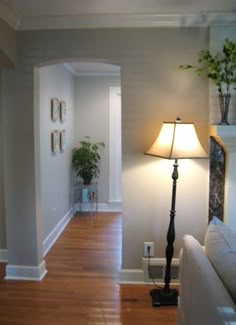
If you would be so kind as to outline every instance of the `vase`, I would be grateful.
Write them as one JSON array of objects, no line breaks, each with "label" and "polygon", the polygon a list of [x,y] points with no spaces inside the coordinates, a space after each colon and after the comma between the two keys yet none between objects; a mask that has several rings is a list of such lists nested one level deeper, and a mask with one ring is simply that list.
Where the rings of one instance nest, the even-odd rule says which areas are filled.
[{"label": "vase", "polygon": [[231,96],[230,94],[226,94],[226,95],[219,94],[219,99],[221,114],[221,120],[219,124],[222,125],[229,125],[228,120],[228,113],[229,107]]}]

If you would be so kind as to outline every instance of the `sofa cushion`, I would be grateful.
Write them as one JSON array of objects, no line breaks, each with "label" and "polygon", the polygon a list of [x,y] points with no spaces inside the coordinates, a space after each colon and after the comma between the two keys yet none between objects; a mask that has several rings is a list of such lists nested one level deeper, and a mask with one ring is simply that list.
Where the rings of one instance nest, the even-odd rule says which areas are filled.
[{"label": "sofa cushion", "polygon": [[205,238],[205,247],[206,253],[215,270],[227,289],[235,303],[236,301],[236,236],[225,224],[221,222],[218,218],[214,217],[208,226]]}]

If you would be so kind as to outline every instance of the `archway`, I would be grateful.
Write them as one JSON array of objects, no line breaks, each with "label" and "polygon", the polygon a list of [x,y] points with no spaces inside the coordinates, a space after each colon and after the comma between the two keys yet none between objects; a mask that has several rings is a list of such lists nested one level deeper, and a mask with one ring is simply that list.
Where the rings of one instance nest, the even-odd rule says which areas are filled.
[{"label": "archway", "polygon": [[[41,202],[41,207],[37,210],[41,213],[42,225],[42,233],[43,255],[45,255],[69,221],[72,213],[71,206],[72,195],[71,190],[71,149],[81,137],[88,134],[101,140],[106,136],[107,147],[106,158],[101,171],[101,184],[100,189],[102,200],[100,203],[100,208],[109,211],[109,189],[111,182],[107,179],[107,175],[112,176],[106,172],[111,163],[111,159],[117,160],[117,157],[112,157],[109,153],[109,129],[115,124],[113,119],[112,126],[109,120],[109,115],[108,86],[117,86],[120,81],[120,76],[119,67],[101,62],[93,62],[90,60],[64,61],[60,60],[40,65],[35,71],[35,125],[36,160],[36,182],[38,202]],[[51,100],[55,98],[66,103],[67,111],[67,115],[66,120],[62,122],[59,118],[54,122],[50,116]],[[54,154],[51,150],[50,136],[52,131],[58,131],[59,135],[62,130],[66,131],[66,147],[62,150]],[[91,114],[94,114],[94,109],[90,110],[90,106],[94,103],[96,111],[98,110],[99,102],[99,96],[103,97],[100,103],[100,107],[107,101],[107,110],[100,113],[91,119]],[[107,126],[103,125],[107,119]],[[92,99],[95,94],[98,98]],[[95,85],[100,80],[99,86]],[[96,128],[94,125],[95,121],[97,124]],[[63,183],[63,188],[59,185]]]}]

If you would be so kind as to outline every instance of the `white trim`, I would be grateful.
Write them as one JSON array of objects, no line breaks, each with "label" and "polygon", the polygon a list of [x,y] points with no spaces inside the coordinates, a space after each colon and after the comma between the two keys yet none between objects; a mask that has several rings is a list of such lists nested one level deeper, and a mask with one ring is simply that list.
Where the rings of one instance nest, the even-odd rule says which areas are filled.
[{"label": "white trim", "polygon": [[57,239],[63,231],[68,223],[72,217],[72,209],[70,209],[65,215],[58,223],[51,232],[46,238],[43,242],[43,256],[45,256],[56,241]]},{"label": "white trim", "polygon": [[12,265],[7,265],[6,268],[6,274],[5,279],[24,280],[30,280],[39,281],[43,279],[47,272],[46,267],[45,261],[43,260],[40,265],[36,266],[32,266]]},{"label": "white trim", "polygon": [[94,14],[66,16],[58,16],[24,17],[18,29],[21,30],[30,30],[63,29],[68,29],[101,28],[129,28],[152,27],[205,27],[214,25],[235,24],[236,22],[236,15],[231,12],[227,13],[205,13],[193,14],[189,13],[183,14]]},{"label": "white trim", "polygon": [[[136,284],[134,283],[141,284],[153,284],[152,280],[150,280],[147,267],[148,267],[148,258],[143,257],[142,260],[142,269],[122,269],[119,274],[119,283]],[[164,274],[164,269],[166,261],[166,259],[164,258],[156,258],[152,257],[150,260],[150,265],[157,265],[163,267],[163,276]],[[173,258],[172,261],[172,265],[174,266],[178,266],[179,268],[179,258]],[[158,285],[163,285],[164,283],[163,279],[155,279],[155,283],[160,284]],[[173,279],[172,278],[171,283],[176,284],[174,285],[179,284],[179,279]]]},{"label": "white trim", "polygon": [[[144,273],[144,281],[145,283],[149,282],[153,283],[153,281],[149,274],[148,269],[148,265],[153,266],[159,267],[162,272],[162,274],[161,278],[155,278],[155,282],[161,283],[163,284],[164,283],[163,281],[165,272],[166,262],[166,258],[158,258],[152,257],[149,262],[149,259],[145,257],[143,257],[142,260],[142,266]],[[172,267],[178,267],[177,268],[178,271],[179,269],[179,258],[173,258],[171,264]],[[174,284],[178,284],[179,282],[179,278],[178,274],[176,278],[174,278],[173,269],[174,268],[172,268],[172,272],[173,278],[172,276],[171,283]]]},{"label": "white trim", "polygon": [[72,15],[48,16],[36,16],[24,17],[5,3],[0,2],[0,18],[7,22],[12,27],[16,30],[68,29],[89,28],[99,28],[148,27],[194,27],[235,24],[236,20],[235,14],[231,12],[203,12],[195,14],[191,13],[181,14],[94,14]]},{"label": "white trim", "polygon": [[121,169],[122,171],[121,162],[122,151],[121,136],[121,89],[120,85],[115,87],[109,87],[109,202],[114,201],[121,201]]},{"label": "white trim", "polygon": [[[34,267],[34,266],[8,265],[6,267],[6,274],[5,279],[28,280],[32,280],[39,281],[43,279],[47,272],[46,267],[44,259],[39,266]],[[43,242],[43,256],[45,256],[67,225],[70,220],[72,216],[72,209],[70,209],[62,219],[58,223],[52,231]],[[0,250],[0,262],[7,262],[7,250]]]},{"label": "white trim", "polygon": [[122,212],[122,202],[120,201],[109,201],[107,204],[103,203],[98,204],[98,210],[104,212]]},{"label": "white trim", "polygon": [[[121,212],[122,210],[122,203],[117,201],[117,202],[102,203],[98,203],[98,211],[103,212]],[[92,211],[91,208],[91,203],[86,203],[88,204],[83,203],[82,210],[82,211],[87,212],[91,211],[92,212],[96,212],[96,203],[93,204]],[[74,213],[78,211],[79,211],[79,203],[75,203],[77,204],[74,204],[73,209]]]},{"label": "white trim", "polygon": [[144,284],[144,271],[140,269],[122,269],[119,274],[119,283],[121,283],[126,284],[124,283],[133,284]]},{"label": "white trim", "polygon": [[7,262],[8,260],[8,250],[6,249],[0,249],[0,262]]}]

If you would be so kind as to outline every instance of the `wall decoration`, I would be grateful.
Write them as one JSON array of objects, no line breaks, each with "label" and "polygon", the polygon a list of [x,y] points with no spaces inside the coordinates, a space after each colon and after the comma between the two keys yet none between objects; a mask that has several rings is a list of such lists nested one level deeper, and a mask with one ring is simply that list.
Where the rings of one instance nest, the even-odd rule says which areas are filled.
[{"label": "wall decoration", "polygon": [[61,131],[60,132],[60,150],[63,151],[64,151],[65,147],[65,144],[66,132],[67,131],[63,130]]},{"label": "wall decoration", "polygon": [[61,122],[64,122],[66,118],[66,110],[67,112],[66,107],[66,103],[65,101],[61,101],[60,104],[60,118]]},{"label": "wall decoration", "polygon": [[53,154],[54,152],[54,154],[58,152],[59,150],[59,131],[57,130],[53,130],[51,133],[51,149]]},{"label": "wall decoration", "polygon": [[56,98],[52,98],[51,103],[51,117],[52,121],[55,121],[53,122],[57,121],[60,107],[60,103],[59,99],[55,97]]}]

